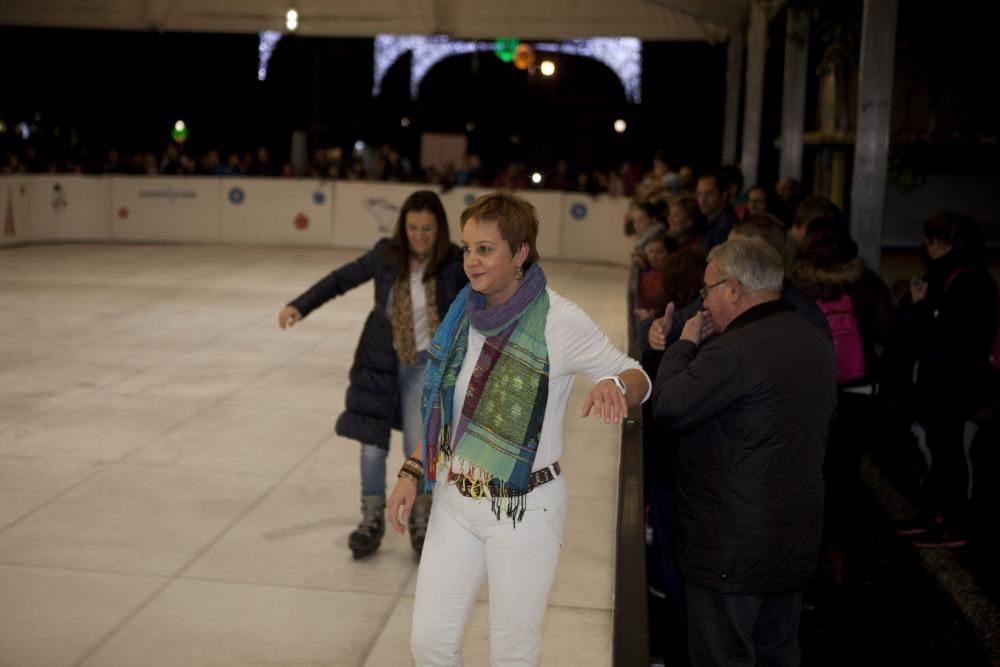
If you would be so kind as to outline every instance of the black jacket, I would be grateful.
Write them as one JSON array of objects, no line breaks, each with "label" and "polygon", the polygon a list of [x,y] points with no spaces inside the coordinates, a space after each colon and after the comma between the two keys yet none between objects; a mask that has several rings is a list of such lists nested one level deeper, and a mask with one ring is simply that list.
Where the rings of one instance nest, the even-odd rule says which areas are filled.
[{"label": "black jacket", "polygon": [[942,410],[968,415],[987,400],[991,373],[989,359],[997,318],[996,284],[983,265],[954,250],[931,262],[925,278],[928,286],[926,298],[908,308],[905,326],[919,364],[917,375],[917,409],[921,411]]},{"label": "black jacket", "polygon": [[667,348],[653,388],[653,413],[662,426],[681,435],[676,489],[682,532],[678,557],[682,573],[689,582],[725,593],[766,594],[804,590],[818,561],[823,515],[823,458],[836,401],[836,362],[834,349],[819,331],[782,301],[761,304],[743,313],[721,334],[706,341],[701,348],[682,340]]},{"label": "black jacket", "polygon": [[[290,303],[304,317],[326,302],[373,278],[375,289],[375,304],[364,324],[349,377],[350,382],[346,396],[346,409],[337,420],[336,431],[338,435],[388,449],[391,428],[400,428],[398,373],[398,358],[394,348],[391,324],[387,312],[387,302],[398,272],[390,260],[388,250],[389,240],[383,239],[368,253],[332,272]],[[466,282],[460,249],[453,244],[449,255],[437,277],[437,309],[442,320],[452,302]]]},{"label": "black jacket", "polygon": [[704,242],[706,250],[710,250],[717,245],[724,243],[727,239],[730,232],[737,222],[739,221],[732,206],[727,206],[708,219],[705,226]]}]

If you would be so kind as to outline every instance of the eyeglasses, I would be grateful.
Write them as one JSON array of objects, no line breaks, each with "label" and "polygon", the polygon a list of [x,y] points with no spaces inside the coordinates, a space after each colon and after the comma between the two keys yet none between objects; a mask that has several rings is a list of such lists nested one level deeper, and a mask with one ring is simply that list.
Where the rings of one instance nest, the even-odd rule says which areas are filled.
[{"label": "eyeglasses", "polygon": [[712,284],[703,286],[699,291],[699,293],[703,301],[706,299],[711,289],[712,289],[728,281],[731,278],[724,278]]}]

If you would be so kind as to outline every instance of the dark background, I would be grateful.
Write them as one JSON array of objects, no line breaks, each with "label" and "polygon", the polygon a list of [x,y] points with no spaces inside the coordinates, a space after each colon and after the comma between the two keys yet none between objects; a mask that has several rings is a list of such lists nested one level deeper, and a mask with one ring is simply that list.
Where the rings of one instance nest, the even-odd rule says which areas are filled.
[{"label": "dark background", "polygon": [[[418,100],[410,100],[407,75],[410,56],[403,56],[387,73],[380,96],[372,99],[373,40],[285,36],[271,58],[267,81],[257,81],[257,35],[166,33],[0,28],[0,58],[6,65],[0,92],[0,116],[9,126],[1,141],[14,142],[12,129],[21,120],[37,124],[36,142],[64,145],[78,142],[99,156],[112,146],[124,151],[163,151],[175,121],[182,118],[191,129],[186,151],[197,156],[214,147],[226,153],[268,145],[279,162],[287,159],[292,130],[307,130],[311,147],[350,146],[359,139],[375,144],[390,143],[417,164],[421,131],[465,133],[470,121],[469,148],[494,169],[516,158],[532,169],[549,169],[563,157],[578,169],[615,167],[624,157],[648,162],[659,151],[675,169],[683,163],[711,169],[720,154],[725,78],[725,45],[647,42],[643,48],[643,102],[639,105],[627,104],[621,83],[605,65],[588,59],[557,54],[539,54],[556,61],[557,73],[551,78],[518,70],[489,53],[454,57],[436,65],[424,79]],[[612,125],[617,117],[628,121],[626,134],[615,134]],[[408,128],[399,125],[403,115],[412,119]]]},{"label": "dark background", "polygon": [[[624,158],[639,160],[645,169],[658,153],[675,169],[689,163],[698,171],[716,167],[720,157],[725,93],[726,45],[652,41],[643,44],[642,104],[628,104],[618,78],[604,65],[588,59],[551,53],[558,70],[552,78],[521,71],[488,53],[454,57],[440,63],[427,74],[417,100],[410,100],[407,75],[410,56],[403,56],[387,73],[380,96],[372,99],[373,40],[285,36],[272,57],[267,81],[257,81],[258,35],[97,31],[0,27],[0,117],[9,128],[0,138],[0,152],[18,148],[13,129],[22,120],[38,126],[32,141],[44,155],[87,152],[99,163],[108,148],[161,153],[178,118],[191,127],[186,151],[196,157],[215,147],[225,154],[269,146],[277,164],[287,160],[292,131],[306,130],[310,148],[390,143],[416,165],[422,131],[465,133],[470,121],[469,150],[483,157],[487,178],[511,160],[522,160],[529,170],[551,171],[557,159],[567,159],[574,171],[616,168]],[[1000,20],[1000,4],[955,0],[946,7],[931,3],[899,3],[889,182],[901,191],[920,186],[929,174],[1000,174],[1000,86],[996,86],[996,26]],[[838,59],[846,71],[856,71],[860,36],[861,0],[789,0],[813,14],[807,83],[806,130],[816,130],[818,89],[822,71]],[[780,13],[769,24],[764,92],[759,182],[772,185],[777,178],[785,20]],[[811,190],[817,156],[831,146],[806,141],[803,181]],[[627,133],[618,136],[611,125],[617,117],[628,121]],[[847,151],[846,164],[853,164],[850,144],[831,147]],[[847,112],[854,116],[857,100],[847,96]],[[404,115],[412,120],[408,128],[399,124]]]}]

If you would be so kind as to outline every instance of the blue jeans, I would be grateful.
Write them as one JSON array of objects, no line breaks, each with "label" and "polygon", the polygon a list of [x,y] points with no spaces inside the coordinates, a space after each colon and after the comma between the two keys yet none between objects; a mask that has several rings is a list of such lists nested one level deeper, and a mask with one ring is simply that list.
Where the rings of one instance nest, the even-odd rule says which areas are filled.
[{"label": "blue jeans", "polygon": [[[420,351],[413,365],[399,365],[398,372],[404,451],[408,458],[422,441],[421,395],[428,356],[426,351]],[[361,496],[377,495],[385,499],[386,491],[386,460],[388,451],[374,444],[362,443],[360,460],[361,480]]]}]

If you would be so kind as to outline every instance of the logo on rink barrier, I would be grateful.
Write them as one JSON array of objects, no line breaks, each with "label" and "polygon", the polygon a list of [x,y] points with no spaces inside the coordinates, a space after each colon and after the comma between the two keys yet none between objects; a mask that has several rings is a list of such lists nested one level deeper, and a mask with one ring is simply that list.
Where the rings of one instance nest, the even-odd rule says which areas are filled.
[{"label": "logo on rink barrier", "polygon": [[229,200],[232,204],[237,205],[241,204],[245,198],[245,193],[241,188],[235,187],[230,189],[228,196]]},{"label": "logo on rink barrier", "polygon": [[399,206],[382,197],[377,198],[369,198],[364,203],[364,207],[375,219],[377,224],[379,233],[385,235],[390,234],[394,226],[400,210]]},{"label": "logo on rink barrier", "polygon": [[587,216],[588,210],[585,204],[577,202],[572,205],[570,209],[570,215],[576,220],[581,220]]},{"label": "logo on rink barrier", "polygon": [[464,198],[464,202],[466,206],[471,206],[474,202],[477,196],[471,192],[466,194]]},{"label": "logo on rink barrier", "polygon": [[138,194],[140,198],[162,198],[166,199],[172,204],[177,199],[195,199],[198,195],[196,191],[192,190],[176,190],[168,186],[167,190],[146,190],[140,189]]},{"label": "logo on rink barrier", "polygon": [[309,217],[302,213],[299,213],[294,219],[293,223],[296,229],[303,231],[307,229],[309,225]]},{"label": "logo on rink barrier", "polygon": [[313,202],[317,205],[322,205],[325,201],[326,198],[324,193],[321,191],[316,191],[313,195]]},{"label": "logo on rink barrier", "polygon": [[61,184],[57,182],[58,183],[53,184],[52,191],[52,197],[51,206],[54,212],[61,213],[68,205],[68,201],[64,190]]}]

